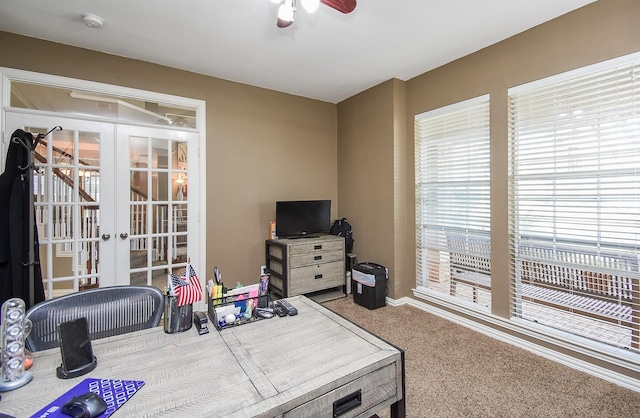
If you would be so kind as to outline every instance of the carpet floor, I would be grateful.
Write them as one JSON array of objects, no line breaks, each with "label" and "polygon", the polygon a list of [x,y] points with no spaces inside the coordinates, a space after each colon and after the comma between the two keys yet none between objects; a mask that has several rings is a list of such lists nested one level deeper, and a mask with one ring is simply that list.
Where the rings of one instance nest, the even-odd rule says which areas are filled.
[{"label": "carpet floor", "polygon": [[[389,342],[405,350],[407,416],[412,418],[431,417],[640,417],[640,393],[622,387],[547,359],[410,306],[387,306],[373,310],[354,304],[352,296],[324,302],[324,306]],[[381,411],[378,415],[382,418],[390,416],[388,411]]]}]

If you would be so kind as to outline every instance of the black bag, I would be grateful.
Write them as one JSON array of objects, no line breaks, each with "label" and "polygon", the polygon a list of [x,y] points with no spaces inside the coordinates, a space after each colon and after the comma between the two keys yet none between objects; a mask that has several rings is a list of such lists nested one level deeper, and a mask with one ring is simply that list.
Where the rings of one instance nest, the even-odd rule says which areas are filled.
[{"label": "black bag", "polygon": [[341,219],[337,220],[336,219],[330,229],[330,234],[338,236],[341,236],[345,238],[345,247],[346,253],[351,253],[353,250],[353,246],[354,242],[352,228],[345,217]]}]

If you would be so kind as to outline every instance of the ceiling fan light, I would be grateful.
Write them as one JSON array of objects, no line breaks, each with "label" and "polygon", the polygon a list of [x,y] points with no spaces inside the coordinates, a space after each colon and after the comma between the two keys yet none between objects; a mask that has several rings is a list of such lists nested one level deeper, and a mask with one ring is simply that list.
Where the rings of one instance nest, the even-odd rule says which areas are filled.
[{"label": "ceiling fan light", "polygon": [[318,9],[320,2],[320,0],[301,0],[303,8],[309,13],[313,13]]},{"label": "ceiling fan light", "polygon": [[280,6],[278,12],[278,16],[277,14],[278,19],[287,22],[293,22],[294,18],[294,13],[295,11],[293,6],[293,2],[290,0],[284,0]]}]

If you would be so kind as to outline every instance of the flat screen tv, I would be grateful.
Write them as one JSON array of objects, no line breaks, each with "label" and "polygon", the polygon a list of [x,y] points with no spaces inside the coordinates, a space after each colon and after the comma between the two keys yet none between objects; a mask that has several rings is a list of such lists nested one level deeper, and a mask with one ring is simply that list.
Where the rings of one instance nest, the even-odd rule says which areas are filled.
[{"label": "flat screen tv", "polygon": [[307,201],[276,201],[276,235],[281,238],[310,237],[329,232],[331,221],[331,200],[311,200]]}]

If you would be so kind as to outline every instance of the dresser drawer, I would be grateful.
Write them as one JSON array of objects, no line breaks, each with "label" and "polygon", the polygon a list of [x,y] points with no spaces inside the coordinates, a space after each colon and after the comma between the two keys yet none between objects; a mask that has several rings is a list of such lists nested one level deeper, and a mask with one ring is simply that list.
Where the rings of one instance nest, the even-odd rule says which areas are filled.
[{"label": "dresser drawer", "polygon": [[300,406],[284,414],[285,418],[325,418],[335,417],[348,418],[355,417],[373,408],[367,416],[372,415],[381,409],[396,401],[396,392],[398,383],[396,379],[396,364],[390,364],[342,386]]},{"label": "dresser drawer", "polygon": [[289,288],[289,296],[309,293],[333,287],[341,286],[345,284],[344,269],[344,260],[321,264],[316,264],[308,266],[295,268],[290,269]]},{"label": "dresser drawer", "polygon": [[342,260],[344,259],[344,255],[343,251],[332,251],[328,252],[322,252],[306,254],[302,254],[291,256],[289,263],[290,267],[293,268],[303,266],[332,262]]},{"label": "dresser drawer", "polygon": [[294,296],[334,288],[343,287],[345,283],[345,242],[344,238],[331,235],[322,235],[317,237],[296,239],[290,238],[272,239],[266,241],[265,265],[271,274],[269,288],[271,292],[282,297]]},{"label": "dresser drawer", "polygon": [[302,254],[314,254],[326,252],[331,251],[344,251],[344,239],[340,240],[322,241],[316,241],[305,243],[293,245],[289,246],[289,253],[290,257]]}]

